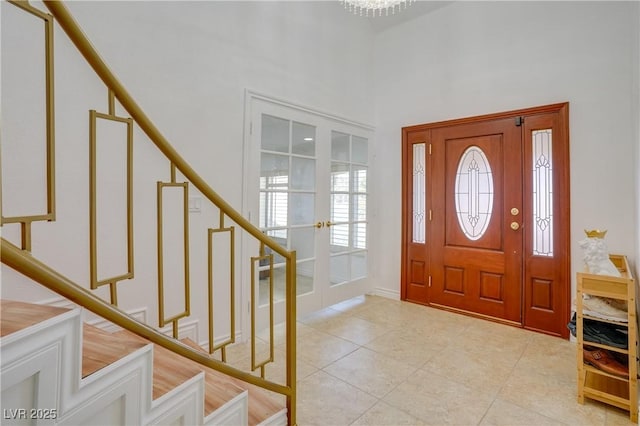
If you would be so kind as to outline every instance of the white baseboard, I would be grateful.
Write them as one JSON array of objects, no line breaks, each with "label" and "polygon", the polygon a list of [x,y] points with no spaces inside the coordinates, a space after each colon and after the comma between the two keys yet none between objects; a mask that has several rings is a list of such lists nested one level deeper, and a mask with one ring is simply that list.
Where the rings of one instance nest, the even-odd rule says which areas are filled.
[{"label": "white baseboard", "polygon": [[[116,332],[122,330],[121,327],[105,319],[98,317],[85,321],[90,325],[97,327],[103,330],[111,333]],[[147,316],[147,308],[137,308],[137,309],[125,312],[138,321],[146,324]]]},{"label": "white baseboard", "polygon": [[373,289],[372,294],[376,295],[377,296],[383,297],[395,300],[400,300],[400,292],[398,291],[392,290],[385,288],[377,287]]},{"label": "white baseboard", "polygon": [[[178,328],[178,335],[179,339],[188,338],[196,342],[198,342],[198,328],[199,320],[193,320],[179,323]],[[173,333],[173,329],[171,325],[162,328],[158,330],[168,336],[172,337]]]},{"label": "white baseboard", "polygon": [[[178,328],[179,338],[189,338],[204,348],[208,348],[209,339],[199,340],[199,321],[195,320],[192,321],[184,321],[180,323]],[[105,319],[97,317],[93,317],[90,319],[86,319],[86,323],[99,328],[108,332],[116,332],[121,330],[122,328]],[[70,309],[74,309],[78,307],[76,304],[62,297],[55,297],[38,303],[41,304]],[[138,321],[147,324],[148,309],[145,307],[135,309],[125,312]],[[215,346],[229,339],[230,335],[215,336]],[[173,331],[172,326],[166,326],[158,330],[166,335],[171,336]],[[243,343],[242,331],[236,331],[235,339],[235,343]]]},{"label": "white baseboard", "polygon": [[[214,342],[214,346],[216,346],[223,342],[228,340],[230,337],[230,335],[222,335],[224,336],[219,336],[215,337]],[[238,344],[239,343],[243,343],[242,335],[242,331],[236,331],[235,336],[235,341],[232,345]],[[201,347],[206,348],[208,349],[209,345],[209,340],[207,339],[205,340],[199,341],[198,343]]]},{"label": "white baseboard", "polygon": [[53,298],[44,300],[40,302],[33,302],[38,304],[62,308],[70,309],[74,309],[79,306],[64,297],[55,297]]},{"label": "white baseboard", "polygon": [[[122,328],[114,324],[107,320],[95,315],[86,309],[83,309],[83,318],[86,323],[108,332],[116,332],[121,330]],[[79,306],[65,298],[61,297],[57,297],[49,299],[37,303],[39,304],[63,308],[70,309],[79,308]],[[147,323],[147,313],[148,309],[145,307],[125,311],[126,313],[141,323]]]}]

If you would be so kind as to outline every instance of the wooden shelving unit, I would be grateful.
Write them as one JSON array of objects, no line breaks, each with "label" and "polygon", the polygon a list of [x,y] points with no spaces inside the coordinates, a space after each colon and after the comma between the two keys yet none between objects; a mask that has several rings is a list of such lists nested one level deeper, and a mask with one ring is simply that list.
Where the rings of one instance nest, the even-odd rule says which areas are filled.
[{"label": "wooden shelving unit", "polygon": [[[636,296],[637,290],[635,282],[630,272],[626,257],[621,255],[609,255],[612,261],[621,273],[622,277],[615,277],[591,274],[587,272],[577,273],[576,323],[578,383],[578,402],[583,405],[585,397],[600,401],[628,411],[632,422],[638,422],[638,369],[637,365],[638,345],[638,327],[636,311]],[[626,326],[628,330],[628,349],[622,349],[602,344],[583,341],[583,319],[613,323],[619,326]],[[583,314],[583,298],[584,294],[628,301],[628,324],[599,319]],[[591,366],[584,364],[583,355],[583,345],[596,347],[623,354],[627,357],[629,368],[629,376],[625,378],[609,374]]]}]

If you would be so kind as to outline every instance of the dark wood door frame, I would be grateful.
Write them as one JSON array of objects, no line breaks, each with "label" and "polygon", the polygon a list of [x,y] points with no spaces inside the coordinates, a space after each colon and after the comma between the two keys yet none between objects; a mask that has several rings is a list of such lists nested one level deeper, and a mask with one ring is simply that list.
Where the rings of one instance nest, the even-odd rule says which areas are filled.
[{"label": "dark wood door frame", "polygon": [[[546,258],[532,253],[533,224],[524,222],[522,285],[521,322],[515,325],[568,339],[569,334],[566,325],[569,320],[571,295],[570,252],[569,121],[569,103],[560,103],[550,105],[405,127],[402,130],[402,248],[401,299],[423,304],[430,306],[431,254],[425,244],[413,243],[413,181],[412,166],[414,145],[423,143],[427,152],[424,177],[429,192],[430,174],[434,166],[429,151],[432,132],[436,129],[512,118],[522,131],[523,157],[523,214],[529,214],[532,210],[532,177],[527,176],[527,171],[531,169],[532,160],[531,147],[532,143],[531,132],[538,129],[553,129],[553,222],[554,226],[553,239],[554,256]],[[425,217],[434,208],[427,192]],[[463,313],[481,317],[486,316],[467,311]],[[427,221],[426,238],[430,237],[430,229]]]}]

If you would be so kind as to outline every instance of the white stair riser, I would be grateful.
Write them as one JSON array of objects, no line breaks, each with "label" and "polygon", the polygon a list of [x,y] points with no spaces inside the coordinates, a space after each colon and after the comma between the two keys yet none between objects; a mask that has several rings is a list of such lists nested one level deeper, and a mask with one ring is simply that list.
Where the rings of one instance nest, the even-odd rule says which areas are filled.
[{"label": "white stair riser", "polygon": [[204,419],[204,373],[199,374],[156,400],[152,400],[153,346],[148,345],[95,372],[85,379],[81,378],[82,340],[82,318],[80,308],[45,321],[0,339],[2,401],[1,424],[25,424],[37,420],[37,424],[77,425],[142,424],[223,424],[246,425],[248,421],[247,392],[241,394]]}]

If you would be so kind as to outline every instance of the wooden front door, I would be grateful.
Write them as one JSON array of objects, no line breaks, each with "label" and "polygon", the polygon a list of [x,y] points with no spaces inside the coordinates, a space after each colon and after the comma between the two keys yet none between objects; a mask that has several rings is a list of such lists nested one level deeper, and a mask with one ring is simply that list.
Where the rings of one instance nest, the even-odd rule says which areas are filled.
[{"label": "wooden front door", "polygon": [[[515,322],[520,322],[520,310],[522,269],[520,214],[512,215],[509,211],[522,211],[522,172],[521,133],[511,118],[435,129],[431,136],[433,167],[432,191],[434,208],[432,214],[432,283],[430,303],[456,308]],[[510,229],[510,223],[516,223],[518,229]]]},{"label": "wooden front door", "polygon": [[402,299],[463,312],[566,337],[569,297],[568,166],[567,103],[485,116],[403,128],[403,254]]}]

